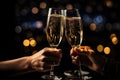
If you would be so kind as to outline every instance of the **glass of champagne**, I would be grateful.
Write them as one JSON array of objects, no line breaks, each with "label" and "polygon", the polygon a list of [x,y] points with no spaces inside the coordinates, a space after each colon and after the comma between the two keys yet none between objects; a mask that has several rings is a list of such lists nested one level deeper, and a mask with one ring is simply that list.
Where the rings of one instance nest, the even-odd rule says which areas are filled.
[{"label": "glass of champagne", "polygon": [[[65,35],[68,42],[71,46],[72,48],[76,47],[80,47],[83,39],[83,27],[81,17],[79,11],[79,9],[72,9],[68,10],[64,10],[65,20]],[[79,60],[79,64],[78,77],[77,76],[74,80],[76,80],[77,77],[77,79],[78,80],[83,80],[82,74],[81,71],[81,64]],[[75,77],[74,75],[73,77]]]},{"label": "glass of champagne", "polygon": [[[62,39],[64,33],[64,29],[63,24],[64,26],[63,19],[63,10],[56,8],[49,8],[47,21],[46,28],[46,34],[47,40],[50,46],[50,47],[55,48],[57,48],[59,45]],[[51,68],[50,74],[46,77],[47,79],[48,80],[56,80],[55,77],[58,77],[54,75],[54,66],[56,65],[52,65]],[[58,78],[57,80],[59,80]]]}]

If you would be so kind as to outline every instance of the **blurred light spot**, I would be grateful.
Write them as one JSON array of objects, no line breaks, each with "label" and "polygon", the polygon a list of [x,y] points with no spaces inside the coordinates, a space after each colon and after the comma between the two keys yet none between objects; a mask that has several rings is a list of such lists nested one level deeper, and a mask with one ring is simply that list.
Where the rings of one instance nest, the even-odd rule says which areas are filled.
[{"label": "blurred light spot", "polygon": [[109,47],[105,47],[104,49],[104,53],[107,55],[110,54],[111,49]]},{"label": "blurred light spot", "polygon": [[90,30],[95,31],[96,29],[96,24],[95,23],[91,23],[90,26]]},{"label": "blurred light spot", "polygon": [[112,42],[115,46],[118,42],[118,38],[117,37],[113,37],[112,40]]},{"label": "blurred light spot", "polygon": [[15,29],[16,34],[17,33],[21,33],[22,29],[21,26],[16,26]]},{"label": "blurred light spot", "polygon": [[113,33],[110,35],[110,39],[113,39],[111,38],[116,37],[116,35],[117,34]]},{"label": "blurred light spot", "polygon": [[86,12],[91,13],[93,10],[91,6],[86,6]]},{"label": "blurred light spot", "polygon": [[29,46],[29,42],[30,43],[28,39],[25,39],[23,42],[24,47],[25,46]]},{"label": "blurred light spot", "polygon": [[32,37],[30,40],[30,45],[33,47],[35,47],[37,43]]},{"label": "blurred light spot", "polygon": [[35,14],[36,14],[40,11],[39,10],[37,7],[33,7],[32,9],[32,13]]},{"label": "blurred light spot", "polygon": [[97,24],[100,24],[104,22],[104,20],[102,16],[101,15],[97,15],[99,16],[94,17],[93,21]]},{"label": "blurred light spot", "polygon": [[106,0],[106,6],[108,7],[112,7],[113,5],[112,1],[108,0]]},{"label": "blurred light spot", "polygon": [[97,50],[98,52],[102,52],[104,48],[103,45],[102,46],[101,44],[97,46]]},{"label": "blurred light spot", "polygon": [[43,27],[43,23],[40,21],[36,21],[35,24],[36,24],[36,28],[42,28]]},{"label": "blurred light spot", "polygon": [[114,33],[113,32],[110,36],[110,38],[113,44],[116,45],[118,43],[118,39],[116,34]]},{"label": "blurred light spot", "polygon": [[66,7],[66,9],[70,10],[74,8],[73,7],[71,4],[67,4]]},{"label": "blurred light spot", "polygon": [[47,5],[45,2],[41,2],[40,4],[40,8],[43,9],[45,9]]},{"label": "blurred light spot", "polygon": [[88,17],[90,16],[86,14],[84,15],[83,16],[83,20],[85,23],[85,25],[89,25],[92,21],[92,18]]}]

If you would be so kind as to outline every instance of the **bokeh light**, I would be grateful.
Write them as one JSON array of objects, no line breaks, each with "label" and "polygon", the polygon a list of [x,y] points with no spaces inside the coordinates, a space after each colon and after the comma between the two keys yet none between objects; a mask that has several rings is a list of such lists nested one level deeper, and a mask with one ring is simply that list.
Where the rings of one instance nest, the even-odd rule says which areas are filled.
[{"label": "bokeh light", "polygon": [[30,39],[30,46],[35,47],[37,43],[35,39],[31,38]]},{"label": "bokeh light", "polygon": [[22,30],[21,26],[16,26],[15,29],[16,34],[17,33],[21,33],[22,31]]},{"label": "bokeh light", "polygon": [[30,44],[29,39],[25,39],[24,41],[23,39],[23,44],[25,47],[29,46],[29,42]]},{"label": "bokeh light", "polygon": [[97,47],[97,51],[99,52],[103,52],[104,46],[101,44],[100,43]]},{"label": "bokeh light", "polygon": [[46,2],[41,2],[40,4],[40,8],[43,9],[45,9],[47,6]]},{"label": "bokeh light", "polygon": [[32,9],[32,13],[35,14],[36,14],[40,11],[39,10],[37,7],[33,7]]},{"label": "bokeh light", "polygon": [[95,31],[97,27],[98,26],[94,23],[91,23],[90,26],[89,26],[91,31]]},{"label": "bokeh light", "polygon": [[106,47],[104,48],[104,52],[106,55],[110,54],[111,49],[109,48],[111,47]]}]

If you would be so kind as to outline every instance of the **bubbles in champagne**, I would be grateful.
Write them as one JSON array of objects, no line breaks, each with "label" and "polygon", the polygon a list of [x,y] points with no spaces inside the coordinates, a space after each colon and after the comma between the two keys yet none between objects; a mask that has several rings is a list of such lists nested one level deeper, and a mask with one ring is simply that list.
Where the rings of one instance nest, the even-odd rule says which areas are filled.
[{"label": "bubbles in champagne", "polygon": [[51,14],[53,15],[49,16],[49,18],[50,16],[49,21],[47,25],[47,38],[50,45],[51,46],[55,47],[59,45],[62,39],[63,33],[63,21],[62,23],[63,19],[63,16],[56,14]]},{"label": "bubbles in champagne", "polygon": [[66,18],[66,29],[65,34],[69,44],[73,47],[76,46],[80,46],[82,42],[83,34],[82,25],[81,21],[81,17],[72,17],[70,18]]}]

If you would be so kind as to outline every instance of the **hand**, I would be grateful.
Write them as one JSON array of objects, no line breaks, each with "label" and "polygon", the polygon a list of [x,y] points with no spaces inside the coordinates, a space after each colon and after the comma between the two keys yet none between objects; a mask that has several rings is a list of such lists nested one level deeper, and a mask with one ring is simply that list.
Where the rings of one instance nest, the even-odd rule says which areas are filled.
[{"label": "hand", "polygon": [[103,67],[105,60],[105,58],[97,54],[88,46],[80,46],[82,47],[76,48],[76,47],[71,49],[70,51],[71,59],[72,57],[72,62],[77,65],[78,65],[79,61],[80,61],[82,65],[86,66],[92,70],[97,72],[101,72],[104,66]]},{"label": "hand", "polygon": [[41,72],[45,72],[51,70],[51,65],[58,66],[60,63],[62,56],[61,49],[51,48],[45,48],[36,53],[31,56],[30,57],[31,62],[30,63],[32,68],[36,70]]}]

